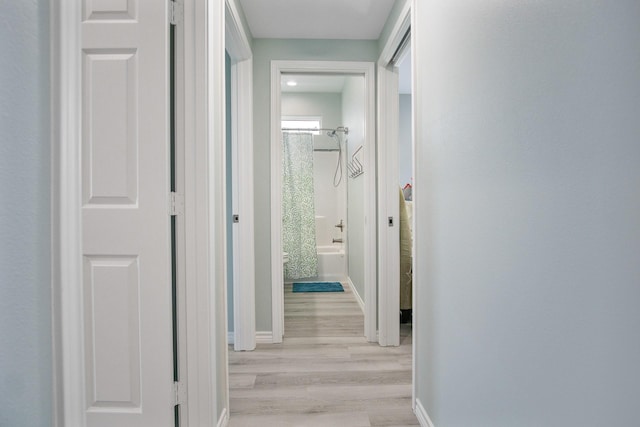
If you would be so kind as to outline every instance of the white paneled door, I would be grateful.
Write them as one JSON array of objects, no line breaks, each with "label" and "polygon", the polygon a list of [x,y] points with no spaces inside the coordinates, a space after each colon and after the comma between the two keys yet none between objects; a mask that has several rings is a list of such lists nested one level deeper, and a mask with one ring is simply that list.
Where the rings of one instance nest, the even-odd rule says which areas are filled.
[{"label": "white paneled door", "polygon": [[83,280],[85,333],[86,418],[88,427],[109,426],[161,427],[174,425],[171,266],[170,218],[168,208],[170,174],[169,161],[168,24],[166,0],[84,0],[82,28],[82,221],[84,276]]}]

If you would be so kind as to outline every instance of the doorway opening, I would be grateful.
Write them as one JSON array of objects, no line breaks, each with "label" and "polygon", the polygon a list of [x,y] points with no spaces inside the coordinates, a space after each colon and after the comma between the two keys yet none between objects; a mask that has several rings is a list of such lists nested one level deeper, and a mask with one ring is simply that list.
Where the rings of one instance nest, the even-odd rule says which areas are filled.
[{"label": "doorway opening", "polygon": [[[273,342],[282,342],[284,333],[284,282],[299,279],[303,281],[331,280],[344,281],[362,303],[364,310],[364,334],[368,341],[376,341],[375,195],[375,161],[373,64],[320,61],[273,61],[271,93],[272,107],[271,138],[271,154],[272,318]],[[314,209],[302,209],[307,217],[306,228],[311,236],[307,246],[310,252],[303,260],[304,269],[297,271],[291,266],[284,267],[283,260],[286,244],[283,235],[283,213],[291,211],[292,206],[283,206],[283,195],[291,194],[291,189],[283,186],[283,141],[285,137],[293,144],[301,144],[299,133],[305,121],[314,121],[320,127],[316,133],[304,132],[309,142],[308,160],[313,172],[308,175],[315,182],[307,188],[307,198]],[[371,166],[370,173],[350,174],[351,159],[358,162],[362,171]],[[283,127],[282,119],[297,123],[296,127]],[[296,217],[293,228],[299,228]],[[298,254],[288,254],[292,260]],[[297,149],[298,145],[291,145],[292,149]]]},{"label": "doorway opening", "polygon": [[[282,221],[285,311],[285,337],[299,336],[310,330],[317,335],[337,333],[348,325],[358,337],[364,335],[363,315],[364,311],[364,262],[363,155],[365,111],[364,96],[364,75],[282,73],[281,82],[281,119],[283,160],[282,173]],[[322,306],[326,303],[341,307],[347,299],[352,302],[353,311],[336,308],[341,316],[330,316]],[[330,288],[344,293],[326,292],[303,296],[296,291],[310,286]],[[286,304],[299,305],[309,323],[296,332],[296,310]],[[356,174],[354,170],[356,163],[360,172]]]}]

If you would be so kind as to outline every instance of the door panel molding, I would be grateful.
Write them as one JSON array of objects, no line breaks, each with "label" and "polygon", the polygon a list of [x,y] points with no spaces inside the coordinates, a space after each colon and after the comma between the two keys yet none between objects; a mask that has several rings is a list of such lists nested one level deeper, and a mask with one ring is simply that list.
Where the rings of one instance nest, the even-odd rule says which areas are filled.
[{"label": "door panel molding", "polygon": [[[216,402],[223,400],[222,419],[228,414],[228,392],[226,368],[218,373],[219,362],[226,364],[226,335],[219,331],[224,328],[224,291],[215,285],[224,281],[224,213],[215,208],[223,206],[224,184],[222,157],[224,105],[220,92],[223,88],[224,12],[223,3],[182,0],[184,7],[184,25],[194,30],[184,33],[184,113],[187,120],[184,125],[186,185],[190,186],[185,202],[185,251],[189,258],[185,263],[184,274],[188,289],[187,312],[187,346],[188,384],[186,412],[192,425],[215,425],[219,420]],[[87,406],[84,350],[85,346],[83,273],[82,224],[83,189],[82,184],[82,34],[81,27],[84,17],[82,3],[53,0],[51,8],[52,67],[52,152],[54,156],[53,175],[53,285],[54,387],[60,394],[54,393],[55,426],[87,426]],[[127,11],[116,11],[118,16],[107,16],[107,11],[92,11],[90,17],[94,21],[117,19],[139,18],[141,2],[128,2]],[[168,4],[157,2],[164,15]],[[168,213],[168,201],[162,205],[164,212]],[[93,252],[89,256],[112,256]],[[167,423],[173,423],[172,410]],[[172,355],[169,345],[166,354]]]}]

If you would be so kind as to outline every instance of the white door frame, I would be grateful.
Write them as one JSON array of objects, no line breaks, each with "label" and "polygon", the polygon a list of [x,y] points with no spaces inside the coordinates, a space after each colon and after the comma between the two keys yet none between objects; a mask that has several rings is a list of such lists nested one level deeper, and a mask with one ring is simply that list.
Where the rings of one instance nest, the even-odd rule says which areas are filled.
[{"label": "white door frame", "polygon": [[233,342],[235,351],[244,351],[256,349],[255,298],[255,249],[254,226],[254,192],[253,135],[253,66],[252,53],[248,35],[243,27],[238,8],[234,0],[225,0],[225,39],[227,52],[231,58],[231,84],[232,136],[232,196],[233,214],[238,216],[239,222],[233,224],[233,307],[234,325]]},{"label": "white door frame", "polygon": [[376,190],[375,161],[376,157],[375,146],[375,91],[374,78],[375,68],[373,63],[365,62],[313,61],[283,61],[273,60],[271,64],[271,245],[272,321],[273,343],[282,342],[284,330],[284,298],[282,252],[282,215],[281,211],[282,191],[281,114],[281,73],[326,73],[360,75],[365,76],[365,120],[364,167],[367,172],[363,176],[365,183],[364,201],[365,205],[365,287],[365,326],[364,335],[369,342],[377,342],[377,302],[376,287],[377,283],[376,260]]},{"label": "white door frame", "polygon": [[[219,286],[226,283],[225,201],[224,128],[225,107],[224,96],[224,33],[225,11],[223,2],[201,2],[194,0],[183,0],[185,26],[193,30],[185,32],[184,72],[185,78],[184,92],[185,196],[185,229],[187,301],[187,401],[188,421],[193,425],[223,425],[228,417],[227,367],[220,378],[216,367],[221,363],[227,366],[226,339],[226,286]],[[56,387],[62,389],[62,400],[56,402],[57,419],[64,425],[85,426],[85,382],[83,352],[84,347],[81,218],[81,120],[82,114],[81,91],[81,41],[82,2],[53,0],[51,9],[52,69],[52,152],[54,156],[52,194],[54,198],[53,227],[54,258],[53,275],[53,313],[60,317],[54,328],[56,367]],[[219,389],[223,392],[222,400],[227,402],[219,417],[215,410]]]},{"label": "white door frame", "polygon": [[[378,81],[378,175],[378,207],[379,223],[378,242],[379,246],[378,259],[378,273],[380,278],[379,295],[379,328],[380,346],[399,346],[399,290],[399,220],[398,159],[399,95],[397,69],[389,65],[411,24],[411,5],[408,0],[393,26],[390,34],[377,63]],[[387,218],[394,218],[394,226],[388,225]]]},{"label": "white door frame", "polygon": [[379,332],[379,342],[381,346],[399,346],[399,319],[400,297],[399,279],[400,263],[399,237],[400,231],[399,216],[398,163],[398,145],[397,140],[399,115],[398,72],[378,63],[377,67],[378,83],[377,101],[378,105],[378,118],[377,122],[378,130],[378,219],[378,228],[379,320],[378,324]]},{"label": "white door frame", "polygon": [[[379,82],[378,115],[379,113],[378,131],[380,136],[391,142],[392,147],[387,147],[388,150],[393,150],[397,155],[398,115],[397,100],[399,96],[397,78],[387,67],[401,43],[402,39],[410,28],[412,32],[412,39],[416,38],[417,23],[412,12],[415,8],[418,0],[407,0],[395,22],[378,61]],[[396,289],[383,289],[381,285],[381,298],[380,309],[381,315],[380,330],[380,337],[384,336],[388,345],[395,345],[396,336],[399,332],[399,300],[382,296],[384,292],[391,292],[399,294],[399,287],[398,276],[395,269],[399,265],[399,261],[391,265],[380,258],[379,269],[380,276],[388,278],[384,282],[391,283],[398,283]],[[417,193],[420,189],[413,189],[414,206],[413,241],[413,310],[412,337],[413,341],[412,356],[412,406],[416,411],[416,350],[419,337],[419,308],[415,305],[420,288],[415,266],[416,261],[419,257],[416,243],[419,238],[418,229],[415,219],[419,210]],[[379,172],[379,182],[397,182],[397,158],[393,158],[393,165],[380,159],[383,164]],[[414,177],[420,174],[416,162],[416,110],[415,97],[412,101],[412,144]],[[395,198],[389,197],[386,207],[383,200],[387,200],[384,195],[391,190],[379,187],[380,212],[385,212],[394,205],[398,205],[398,193]],[[417,86],[415,59],[412,64],[412,86],[415,93]],[[392,236],[380,236],[381,242],[386,239],[385,243],[388,249]],[[415,53],[416,43],[411,43],[411,50]],[[424,425],[432,425],[425,422]],[[388,303],[393,300],[393,304]]]},{"label": "white door frame", "polygon": [[84,334],[83,326],[84,322],[82,282],[81,173],[81,62],[81,31],[82,11],[81,2],[65,2],[58,0],[51,7],[52,16],[51,31],[53,43],[51,55],[52,61],[52,111],[55,115],[52,119],[52,139],[54,159],[53,195],[56,200],[53,217],[54,253],[58,253],[54,270],[54,313],[60,313],[54,336],[60,340],[54,344],[57,350],[55,354],[60,360],[56,361],[58,388],[64,392],[56,408],[59,415],[57,421],[62,425],[86,426],[85,414],[86,402],[85,395]]}]

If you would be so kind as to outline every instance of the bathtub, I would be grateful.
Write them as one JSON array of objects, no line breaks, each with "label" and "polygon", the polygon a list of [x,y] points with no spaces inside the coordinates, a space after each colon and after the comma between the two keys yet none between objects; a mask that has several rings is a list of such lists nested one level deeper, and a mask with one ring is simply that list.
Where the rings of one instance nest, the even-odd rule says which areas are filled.
[{"label": "bathtub", "polygon": [[332,245],[317,246],[318,262],[318,273],[317,280],[326,281],[346,281],[346,258],[343,244],[334,244]]}]

